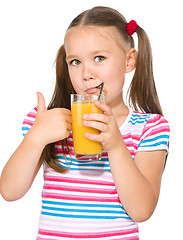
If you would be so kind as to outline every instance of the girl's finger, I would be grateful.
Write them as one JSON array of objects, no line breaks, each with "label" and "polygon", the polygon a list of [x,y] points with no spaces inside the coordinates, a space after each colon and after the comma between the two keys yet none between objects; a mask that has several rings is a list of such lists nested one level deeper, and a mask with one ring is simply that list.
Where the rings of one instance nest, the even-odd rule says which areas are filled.
[{"label": "girl's finger", "polygon": [[100,134],[94,134],[86,132],[85,134],[84,134],[87,139],[98,142],[101,142],[101,139]]},{"label": "girl's finger", "polygon": [[105,123],[107,124],[108,123],[108,119],[109,117],[103,114],[95,113],[87,113],[89,114],[84,114],[83,117],[84,120],[92,120]]},{"label": "girl's finger", "polygon": [[72,128],[72,126],[69,122],[67,125],[67,130],[69,130],[69,132]]},{"label": "girl's finger", "polygon": [[68,123],[72,123],[72,121],[71,116],[67,115],[65,115],[65,118]]},{"label": "girl's finger", "polygon": [[107,125],[101,122],[92,121],[88,121],[84,120],[83,123],[84,126],[93,128],[98,130],[102,132],[105,132],[107,129]]},{"label": "girl's finger", "polygon": [[112,111],[111,111],[110,107],[103,102],[97,100],[97,101],[94,102],[94,104],[104,112],[104,114],[108,115],[112,115]]},{"label": "girl's finger", "polygon": [[64,108],[60,108],[61,111],[66,115],[72,116],[71,115],[71,110]]}]

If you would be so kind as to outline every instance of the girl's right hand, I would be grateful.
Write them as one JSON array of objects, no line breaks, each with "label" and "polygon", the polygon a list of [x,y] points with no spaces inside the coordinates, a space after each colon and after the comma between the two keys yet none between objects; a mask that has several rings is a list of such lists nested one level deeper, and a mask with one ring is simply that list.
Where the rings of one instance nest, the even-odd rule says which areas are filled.
[{"label": "girl's right hand", "polygon": [[33,140],[38,144],[44,146],[50,143],[58,141],[63,139],[69,137],[71,129],[71,112],[69,109],[61,108],[55,108],[50,110],[46,110],[45,101],[44,96],[39,92],[38,91],[37,96],[38,100],[37,111],[35,122],[32,127],[29,131],[29,136],[31,135]]}]

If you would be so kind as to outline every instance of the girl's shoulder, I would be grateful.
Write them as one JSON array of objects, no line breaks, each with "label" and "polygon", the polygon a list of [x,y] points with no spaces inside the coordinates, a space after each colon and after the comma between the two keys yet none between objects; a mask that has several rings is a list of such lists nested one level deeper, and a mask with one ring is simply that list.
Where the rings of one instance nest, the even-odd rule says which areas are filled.
[{"label": "girl's shoulder", "polygon": [[138,112],[134,110],[130,110],[131,112],[130,117],[128,123],[130,125],[139,127],[142,126],[147,128],[147,127],[149,128],[155,125],[159,125],[163,124],[169,126],[169,124],[166,118],[163,116],[159,114],[146,113]]},{"label": "girl's shoulder", "polygon": [[128,120],[121,130],[122,130],[122,135],[123,135],[125,139],[131,139],[131,141],[135,143],[136,147],[136,150],[146,151],[153,150],[164,149],[168,150],[168,145],[170,134],[170,126],[168,122],[165,117],[159,114],[145,113],[138,112],[133,110],[130,110],[130,114],[129,115]]}]

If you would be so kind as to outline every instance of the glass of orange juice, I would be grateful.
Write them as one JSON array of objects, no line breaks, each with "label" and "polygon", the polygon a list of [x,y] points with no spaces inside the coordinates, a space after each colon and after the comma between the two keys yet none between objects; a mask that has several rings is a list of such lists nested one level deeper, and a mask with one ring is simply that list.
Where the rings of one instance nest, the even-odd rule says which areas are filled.
[{"label": "glass of orange juice", "polygon": [[[92,160],[100,160],[101,158],[102,148],[102,144],[99,142],[93,141],[88,139],[83,135],[87,132],[95,134],[100,134],[100,131],[96,129],[89,127],[84,126],[83,123],[83,115],[89,113],[98,113],[103,114],[103,111],[94,105],[94,101],[98,100],[98,95],[92,94],[87,94],[83,95],[77,94],[71,94],[71,106],[72,124],[72,128],[73,140],[74,150],[75,156],[77,160],[85,160],[83,159]],[[105,96],[103,93],[100,98],[100,101],[105,101]]]}]

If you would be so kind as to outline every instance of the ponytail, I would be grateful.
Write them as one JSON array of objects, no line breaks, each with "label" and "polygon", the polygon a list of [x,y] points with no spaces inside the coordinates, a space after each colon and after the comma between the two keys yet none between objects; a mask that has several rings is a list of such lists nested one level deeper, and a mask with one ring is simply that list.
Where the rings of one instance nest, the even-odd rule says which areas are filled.
[{"label": "ponytail", "polygon": [[[55,89],[51,100],[49,104],[47,109],[60,108],[64,108],[71,109],[70,99],[70,95],[71,93],[75,93],[75,91],[71,83],[65,58],[66,56],[64,46],[61,46],[59,50],[58,51],[55,63],[56,65],[56,80]],[[50,167],[59,172],[64,172],[68,169],[63,167],[59,164],[59,160],[57,158],[55,150],[55,143],[49,143],[44,149],[42,155],[42,157],[47,163]],[[66,162],[67,164],[67,161],[65,155],[65,150],[64,146],[66,147],[70,155],[70,152],[68,144],[67,139],[64,139],[60,141],[60,142]]]},{"label": "ponytail", "polygon": [[148,113],[155,113],[163,115],[162,110],[158,97],[155,85],[153,73],[152,58],[152,52],[150,42],[148,37],[144,30],[141,27],[137,26],[135,30],[137,34],[138,38],[138,52],[136,64],[136,69],[131,83],[128,91],[129,97],[129,105],[133,105],[134,108],[137,112],[139,109],[143,112]]}]

